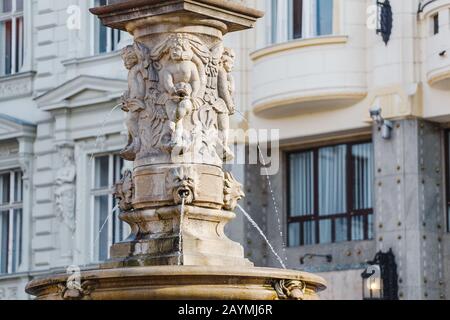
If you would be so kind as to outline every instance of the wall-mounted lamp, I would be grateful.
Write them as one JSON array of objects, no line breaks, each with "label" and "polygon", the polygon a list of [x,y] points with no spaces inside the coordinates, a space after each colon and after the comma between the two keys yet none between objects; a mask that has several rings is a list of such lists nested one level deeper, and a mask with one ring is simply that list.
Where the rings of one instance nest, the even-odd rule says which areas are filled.
[{"label": "wall-mounted lamp", "polygon": [[377,125],[381,127],[381,130],[382,138],[387,140],[391,138],[391,134],[393,127],[393,123],[390,121],[383,118],[381,114],[382,113],[382,109],[378,106],[377,106],[370,109],[370,115],[373,120],[377,123]]},{"label": "wall-mounted lamp", "polygon": [[381,34],[382,37],[385,44],[387,45],[390,39],[392,31],[393,25],[393,14],[391,5],[389,0],[384,0],[384,2],[377,0],[378,15],[378,19],[377,34]]},{"label": "wall-mounted lamp", "polygon": [[311,259],[315,257],[322,258],[323,258],[329,263],[331,263],[333,259],[332,256],[333,255],[328,255],[312,254],[308,253],[301,257],[300,258],[300,264],[305,264],[305,259],[307,258]]},{"label": "wall-mounted lamp", "polygon": [[363,282],[363,300],[398,300],[398,280],[397,267],[392,249],[390,249],[387,253],[379,252],[376,255],[373,261],[366,262],[370,265],[361,275]]}]

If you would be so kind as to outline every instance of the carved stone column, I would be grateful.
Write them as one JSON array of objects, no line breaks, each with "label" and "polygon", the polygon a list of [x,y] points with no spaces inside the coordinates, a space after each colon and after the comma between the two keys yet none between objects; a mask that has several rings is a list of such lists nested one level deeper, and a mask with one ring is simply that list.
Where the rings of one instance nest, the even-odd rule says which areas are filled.
[{"label": "carved stone column", "polygon": [[228,143],[229,117],[235,112],[233,68],[235,55],[233,50],[224,47],[222,39],[226,33],[251,28],[262,13],[231,1],[206,0],[150,1],[131,0],[127,1],[113,1],[112,5],[91,9],[106,26],[127,31],[134,36],[134,44],[123,49],[122,56],[128,72],[129,90],[123,94],[123,109],[127,114],[127,125],[129,133],[129,143],[121,152],[122,158],[134,162],[134,170],[126,175],[121,183],[115,187],[122,211],[121,218],[132,227],[132,235],[123,243],[114,245],[111,250],[112,260],[104,266],[171,265],[254,265],[245,258],[242,246],[229,240],[224,233],[224,226],[235,217],[234,210],[238,202],[244,195],[239,184],[230,173],[222,171],[223,162],[234,157]]},{"label": "carved stone column", "polygon": [[69,269],[70,274],[60,274],[31,281],[25,291],[42,300],[82,299],[105,300],[150,299],[167,300],[202,299],[231,300],[318,299],[318,292],[325,290],[325,281],[320,277],[294,270],[257,268],[245,258],[242,246],[228,239],[223,232],[225,224],[235,217],[234,210],[243,193],[240,185],[231,174],[222,169],[223,160],[233,156],[227,144],[228,118],[234,111],[232,72],[234,52],[223,47],[222,38],[226,33],[252,27],[262,12],[246,8],[234,1],[214,0],[130,0],[116,1],[111,5],[92,9],[105,25],[127,31],[134,36],[135,42],[123,50],[124,63],[129,72],[129,88],[123,96],[123,109],[128,115],[129,142],[122,152],[123,158],[134,161],[133,169],[125,173],[121,182],[116,185],[116,196],[122,209],[121,218],[131,226],[132,231],[128,239],[111,247],[111,260],[94,270]]}]

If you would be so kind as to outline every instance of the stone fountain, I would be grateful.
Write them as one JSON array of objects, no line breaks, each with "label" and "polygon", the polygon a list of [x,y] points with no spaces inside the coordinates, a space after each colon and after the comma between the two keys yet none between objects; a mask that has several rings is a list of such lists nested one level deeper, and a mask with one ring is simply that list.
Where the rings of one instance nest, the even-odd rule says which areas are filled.
[{"label": "stone fountain", "polygon": [[234,1],[214,0],[115,0],[109,5],[90,9],[107,27],[128,31],[134,38],[134,44],[123,49],[122,54],[125,66],[129,70],[128,81],[129,87],[122,99],[123,110],[127,113],[129,143],[121,152],[121,157],[134,163],[133,171],[126,172],[121,182],[116,185],[116,197],[120,202],[121,219],[130,225],[132,232],[128,239],[111,247],[111,258],[96,270],[86,270],[77,275],[62,274],[29,282],[26,291],[40,299],[222,299],[268,300],[283,299],[318,299],[317,293],[326,288],[322,278],[302,272],[279,269],[257,268],[245,258],[242,246],[230,240],[224,233],[224,227],[235,215],[233,211],[244,194],[239,183],[231,173],[222,171],[223,162],[235,156],[228,145],[229,117],[236,111],[233,98],[234,86],[232,71],[235,53],[223,45],[223,36],[227,33],[251,28],[264,13],[244,6]]}]

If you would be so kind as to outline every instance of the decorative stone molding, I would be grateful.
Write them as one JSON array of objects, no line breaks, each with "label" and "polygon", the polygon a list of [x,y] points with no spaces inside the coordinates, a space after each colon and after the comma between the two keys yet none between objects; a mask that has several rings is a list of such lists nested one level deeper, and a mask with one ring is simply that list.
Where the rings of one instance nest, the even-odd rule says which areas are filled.
[{"label": "decorative stone molding", "polygon": [[31,95],[33,90],[32,81],[35,72],[24,72],[26,73],[21,73],[9,76],[0,77],[0,101],[4,100],[8,100],[14,98]]},{"label": "decorative stone molding", "polygon": [[305,296],[306,287],[306,283],[300,280],[280,280],[275,282],[273,286],[277,293],[279,300],[304,300]]}]

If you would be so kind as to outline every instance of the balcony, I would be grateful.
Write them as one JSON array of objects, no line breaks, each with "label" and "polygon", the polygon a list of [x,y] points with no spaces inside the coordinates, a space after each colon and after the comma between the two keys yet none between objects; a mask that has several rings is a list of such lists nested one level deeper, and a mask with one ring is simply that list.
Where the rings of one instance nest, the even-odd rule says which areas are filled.
[{"label": "balcony", "polygon": [[423,22],[424,45],[425,59],[425,69],[426,79],[429,85],[435,88],[445,90],[450,90],[450,0],[429,0],[422,3],[420,10],[420,18]]},{"label": "balcony", "polygon": [[252,53],[251,57],[254,63],[253,74],[253,112],[258,116],[264,118],[278,118],[351,106],[365,98],[367,94],[367,84],[365,51],[364,46],[350,45],[348,36],[324,36],[315,38],[295,40],[265,48]]}]

